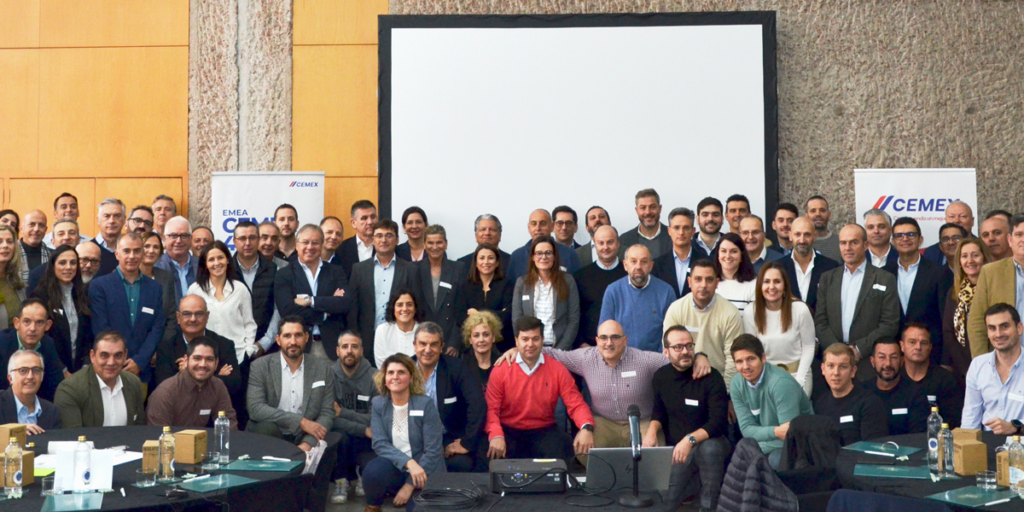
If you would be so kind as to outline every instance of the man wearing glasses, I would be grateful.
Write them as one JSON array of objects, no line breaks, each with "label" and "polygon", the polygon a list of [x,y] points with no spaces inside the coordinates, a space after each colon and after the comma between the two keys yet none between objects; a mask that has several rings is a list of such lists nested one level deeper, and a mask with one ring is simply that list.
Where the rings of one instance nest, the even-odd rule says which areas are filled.
[{"label": "man wearing glasses", "polygon": [[128,214],[127,225],[127,230],[138,234],[142,236],[153,230],[154,222],[154,215],[152,209],[147,206],[141,205],[136,207]]},{"label": "man wearing glasses", "polygon": [[168,335],[164,337],[157,349],[155,372],[155,385],[159,386],[164,381],[173,377],[187,366],[187,353],[193,340],[202,337],[215,348],[215,356],[219,363],[215,368],[215,373],[224,383],[228,392],[233,398],[238,397],[243,399],[240,403],[244,403],[244,389],[241,374],[236,356],[234,342],[206,328],[209,314],[205,300],[197,295],[188,295],[180,301],[176,314],[176,328],[166,330]]},{"label": "man wearing glasses", "polygon": [[87,284],[93,280],[93,278],[100,276],[101,262],[101,255],[102,249],[92,241],[79,243],[76,247],[76,252],[79,257],[79,264],[83,283]]},{"label": "man wearing glasses", "polygon": [[259,357],[274,346],[280,320],[280,315],[274,303],[274,282],[279,268],[272,260],[272,250],[270,259],[259,252],[261,238],[257,224],[245,219],[237,224],[233,232],[233,238],[236,251],[234,255],[236,263],[231,279],[244,282],[249,289],[252,302],[252,313],[257,326],[256,339],[260,347],[255,357]]},{"label": "man wearing glasses", "polygon": [[188,287],[195,282],[198,265],[198,259],[193,257],[190,251],[192,233],[191,226],[188,220],[180,216],[176,216],[167,221],[164,231],[165,253],[154,266],[171,272],[175,280],[175,301],[180,302],[181,298],[186,295]]},{"label": "man wearing glasses", "polygon": [[[68,374],[57,353],[54,340],[45,334],[52,324],[47,306],[38,298],[32,297],[23,302],[17,315],[13,320],[13,328],[0,331],[0,367],[9,366],[9,362],[13,354],[21,350],[31,351],[39,355],[44,363],[43,367],[47,369],[45,379],[40,374],[39,396],[48,400],[53,400],[56,388]],[[0,388],[7,388],[8,382],[0,381]]]},{"label": "man wearing glasses", "polygon": [[59,412],[53,403],[37,396],[43,379],[44,364],[40,354],[30,350],[18,350],[11,356],[7,366],[7,378],[10,388],[0,394],[0,421],[4,424],[15,423],[25,425],[27,434],[34,435],[50,430],[61,428]]},{"label": "man wearing glasses", "polygon": [[[924,258],[919,251],[922,241],[920,226],[914,218],[902,217],[895,220],[893,227],[893,243],[899,255],[898,260],[888,264],[883,268],[897,277],[897,291],[901,307],[900,333],[908,322],[918,322],[926,326],[931,339],[942,339],[942,314],[945,304],[946,294],[952,285],[952,275],[947,266]],[[942,348],[941,344],[935,344],[930,356],[931,364],[938,366],[941,362]]]}]

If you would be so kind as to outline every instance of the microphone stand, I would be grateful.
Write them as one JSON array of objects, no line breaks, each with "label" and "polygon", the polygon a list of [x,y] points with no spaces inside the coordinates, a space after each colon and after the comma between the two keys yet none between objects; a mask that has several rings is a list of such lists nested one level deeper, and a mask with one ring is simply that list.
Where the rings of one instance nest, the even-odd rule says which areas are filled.
[{"label": "microphone stand", "polygon": [[648,496],[640,496],[639,491],[639,462],[641,458],[640,452],[633,459],[633,474],[632,495],[620,496],[618,500],[619,505],[629,508],[646,508],[653,506],[653,499]]}]

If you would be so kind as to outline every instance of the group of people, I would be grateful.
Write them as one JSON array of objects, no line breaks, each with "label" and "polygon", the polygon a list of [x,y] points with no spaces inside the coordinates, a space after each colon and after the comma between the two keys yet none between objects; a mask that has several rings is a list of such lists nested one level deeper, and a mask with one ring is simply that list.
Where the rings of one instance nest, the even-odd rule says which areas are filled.
[{"label": "group of people", "polygon": [[701,508],[715,509],[727,457],[740,436],[756,439],[772,467],[780,467],[788,431],[825,421],[843,444],[892,435],[922,432],[931,407],[937,407],[948,423],[1008,435],[1024,430],[1024,380],[1019,369],[1024,299],[1024,216],[991,211],[974,236],[974,214],[964,202],[950,203],[937,243],[922,250],[923,233],[916,220],[873,210],[833,233],[827,199],[814,195],[803,207],[782,202],[771,220],[774,241],[743,195],[702,199],[695,209],[673,208],[664,220],[658,192],[646,188],[635,195],[638,225],[620,233],[600,205],[587,209],[583,221],[591,240],[583,246],[574,241],[580,219],[570,206],[535,210],[528,215],[528,242],[509,253],[500,248],[504,227],[494,214],[475,219],[476,249],[458,260],[448,258],[446,231],[417,206],[404,210],[399,223],[378,217],[374,204],[362,199],[351,206],[350,238],[342,221],[329,215],[315,224],[300,224],[299,209],[284,203],[263,223],[239,221],[233,232],[233,252],[206,227],[193,227],[166,195],[130,210],[116,198],[97,205],[99,233],[91,240],[79,231],[77,198],[65,192],[55,199],[51,230],[45,212],[0,211],[0,360],[8,369],[7,389],[0,396],[0,422],[25,423],[33,435],[46,429],[144,424],[207,427],[224,410],[233,427],[290,440],[308,452],[338,433],[335,503],[365,493],[369,509],[378,509],[388,495],[400,506],[437,471],[485,471],[490,458],[585,458],[591,447],[629,447],[628,406],[639,405],[644,446],[674,445],[670,501],[699,496]]}]

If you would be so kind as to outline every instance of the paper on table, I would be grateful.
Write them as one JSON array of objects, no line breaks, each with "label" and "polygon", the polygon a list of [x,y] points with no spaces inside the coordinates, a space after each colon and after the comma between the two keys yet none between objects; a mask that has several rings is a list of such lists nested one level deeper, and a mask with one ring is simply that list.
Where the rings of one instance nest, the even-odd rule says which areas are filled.
[{"label": "paper on table", "polygon": [[[90,467],[91,475],[89,489],[94,490],[112,489],[112,475],[115,453],[109,450],[91,450]],[[57,453],[56,469],[54,487],[65,490],[74,490],[74,452],[65,452]]]},{"label": "paper on table", "polygon": [[[50,441],[47,445],[47,454],[55,454],[61,451],[74,451],[77,447],[78,441]],[[95,448],[93,441],[86,441],[91,450]]]},{"label": "paper on table", "polygon": [[36,467],[34,470],[34,476],[37,478],[45,477],[50,475],[54,473],[55,469],[51,468],[43,469]]},{"label": "paper on table", "polygon": [[[101,451],[107,451],[114,454],[113,465],[118,465],[142,459],[142,453],[129,451],[122,452],[114,450],[98,450]],[[35,457],[34,467],[37,469],[55,469],[57,466],[57,454],[42,454]]]}]

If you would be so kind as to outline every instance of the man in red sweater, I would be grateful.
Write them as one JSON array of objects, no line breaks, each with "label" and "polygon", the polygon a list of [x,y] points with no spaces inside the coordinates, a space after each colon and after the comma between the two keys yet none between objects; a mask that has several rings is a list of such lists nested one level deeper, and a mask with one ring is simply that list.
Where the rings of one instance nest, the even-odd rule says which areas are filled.
[{"label": "man in red sweater", "polygon": [[[489,459],[512,458],[563,458],[568,464],[576,453],[588,453],[593,446],[593,417],[568,370],[559,362],[543,356],[543,323],[535,317],[524,316],[516,321],[514,327],[518,355],[514,364],[500,364],[493,369],[487,386],[486,397],[488,409],[485,429],[490,442],[488,453]],[[559,398],[565,403],[568,413],[580,430],[574,441],[567,434],[556,427],[555,408]]]}]

